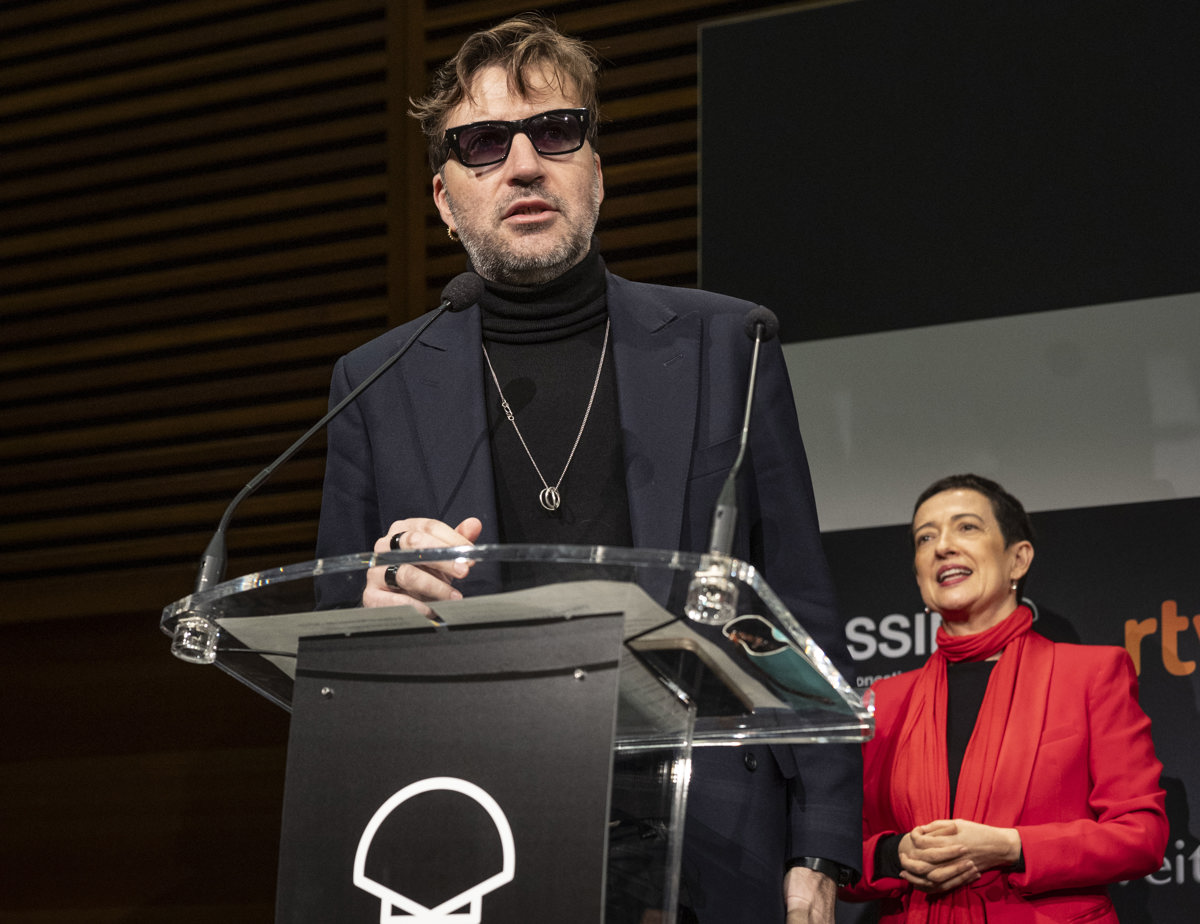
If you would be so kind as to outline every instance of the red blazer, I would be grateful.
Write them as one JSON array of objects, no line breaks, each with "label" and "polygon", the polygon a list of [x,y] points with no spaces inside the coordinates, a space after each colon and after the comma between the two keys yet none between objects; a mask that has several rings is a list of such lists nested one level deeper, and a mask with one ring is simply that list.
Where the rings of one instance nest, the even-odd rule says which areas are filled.
[{"label": "red blazer", "polygon": [[[1116,647],[1055,644],[1038,637],[1038,645],[1052,646],[1052,666],[1042,727],[1028,730],[1040,738],[1031,779],[1017,826],[1022,844],[1024,871],[994,871],[971,885],[988,903],[988,921],[1086,921],[1117,922],[1105,885],[1143,876],[1160,867],[1169,834],[1160,784],[1161,765],[1154,753],[1149,720],[1138,704],[1136,675],[1127,652]],[[875,683],[876,735],[864,748],[864,814],[863,877],[856,886],[843,890],[841,897],[852,901],[882,899],[882,921],[904,921],[915,893],[905,880],[875,877],[875,846],[882,836],[908,831],[893,818],[887,794],[895,742],[918,671],[911,671]]]}]

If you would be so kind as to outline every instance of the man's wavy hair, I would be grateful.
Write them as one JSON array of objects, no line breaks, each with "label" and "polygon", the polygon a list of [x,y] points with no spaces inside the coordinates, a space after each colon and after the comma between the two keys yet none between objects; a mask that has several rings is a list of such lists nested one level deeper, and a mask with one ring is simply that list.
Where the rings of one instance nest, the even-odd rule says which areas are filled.
[{"label": "man's wavy hair", "polygon": [[441,169],[450,153],[444,137],[449,112],[470,96],[472,83],[481,70],[491,66],[500,66],[507,72],[509,87],[524,98],[531,92],[526,76],[533,68],[548,67],[562,83],[573,85],[578,91],[581,106],[589,110],[587,139],[595,149],[599,117],[597,86],[599,59],[593,48],[581,40],[562,35],[549,19],[539,14],[527,13],[470,36],[455,55],[435,71],[429,92],[420,98],[410,98],[409,115],[418,120],[426,139],[430,166],[435,173]]}]

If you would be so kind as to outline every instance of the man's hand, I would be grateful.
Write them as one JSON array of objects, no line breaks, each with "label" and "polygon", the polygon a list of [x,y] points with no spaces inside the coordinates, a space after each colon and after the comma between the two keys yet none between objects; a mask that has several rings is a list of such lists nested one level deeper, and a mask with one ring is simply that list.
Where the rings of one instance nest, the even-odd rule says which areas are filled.
[{"label": "man's hand", "polygon": [[[467,561],[456,560],[429,563],[422,565],[409,564],[377,567],[369,570],[362,600],[364,606],[410,605],[427,615],[431,612],[425,602],[461,599],[461,593],[453,586],[452,581],[466,576],[471,566]],[[479,518],[469,517],[454,528],[441,521],[428,518],[410,518],[393,522],[387,533],[376,541],[373,551],[382,552],[398,549],[439,548],[473,545],[483,530]]]},{"label": "man's hand", "polygon": [[834,924],[836,897],[836,884],[828,875],[804,867],[794,867],[787,871],[784,882],[784,891],[786,914],[786,924]]},{"label": "man's hand", "polygon": [[903,877],[919,890],[931,893],[944,893],[976,880],[989,869],[1014,865],[1021,857],[1021,844],[1019,834],[1015,829],[995,827],[961,819],[942,819],[915,828],[901,840],[899,851]]}]

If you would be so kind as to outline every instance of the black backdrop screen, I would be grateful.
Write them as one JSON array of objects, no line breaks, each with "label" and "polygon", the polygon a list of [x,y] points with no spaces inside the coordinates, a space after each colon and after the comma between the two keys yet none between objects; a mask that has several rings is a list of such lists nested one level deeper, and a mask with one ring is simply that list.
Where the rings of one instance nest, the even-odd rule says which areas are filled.
[{"label": "black backdrop screen", "polygon": [[702,30],[701,285],[769,305],[781,316],[784,339],[800,340],[1197,291],[1200,283],[1200,4],[1180,0],[1020,0],[859,0]]}]

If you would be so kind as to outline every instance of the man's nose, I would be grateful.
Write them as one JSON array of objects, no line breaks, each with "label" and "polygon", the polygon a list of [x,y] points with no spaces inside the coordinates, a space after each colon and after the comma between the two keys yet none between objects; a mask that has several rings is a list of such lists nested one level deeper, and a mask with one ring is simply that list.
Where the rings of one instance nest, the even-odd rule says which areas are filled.
[{"label": "man's nose", "polygon": [[506,166],[514,177],[525,179],[541,175],[544,169],[542,159],[528,136],[522,133],[516,133],[512,140],[509,153],[506,162]]}]

